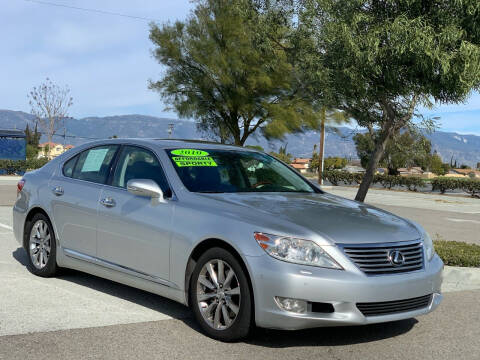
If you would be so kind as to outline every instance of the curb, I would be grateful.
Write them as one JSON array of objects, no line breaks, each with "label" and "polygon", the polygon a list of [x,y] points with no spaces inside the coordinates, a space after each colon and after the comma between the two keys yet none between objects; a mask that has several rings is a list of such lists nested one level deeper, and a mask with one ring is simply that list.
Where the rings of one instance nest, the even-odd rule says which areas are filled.
[{"label": "curb", "polygon": [[442,292],[464,291],[467,290],[480,290],[480,268],[457,267],[451,266],[445,266],[443,273]]}]

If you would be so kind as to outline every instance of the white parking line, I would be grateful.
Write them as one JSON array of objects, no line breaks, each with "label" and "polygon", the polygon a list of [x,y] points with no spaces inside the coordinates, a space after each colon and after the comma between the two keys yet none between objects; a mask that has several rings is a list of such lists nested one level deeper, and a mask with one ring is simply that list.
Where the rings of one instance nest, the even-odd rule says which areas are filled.
[{"label": "white parking line", "polygon": [[446,218],[447,220],[455,222],[469,222],[476,223],[480,224],[480,221],[468,219],[449,218]]},{"label": "white parking line", "polygon": [[6,229],[12,231],[13,231],[13,228],[11,226],[4,224],[0,223],[0,228]]}]

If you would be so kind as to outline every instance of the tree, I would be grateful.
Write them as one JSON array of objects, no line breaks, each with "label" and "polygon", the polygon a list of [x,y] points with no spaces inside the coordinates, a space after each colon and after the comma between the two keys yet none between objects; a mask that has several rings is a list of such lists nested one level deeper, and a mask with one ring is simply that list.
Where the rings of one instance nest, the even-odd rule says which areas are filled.
[{"label": "tree", "polygon": [[161,26],[151,25],[150,38],[155,46],[154,55],[158,62],[165,66],[164,76],[158,81],[150,81],[150,88],[159,92],[162,97],[182,118],[189,117],[196,119],[199,128],[224,142],[243,145],[250,135],[260,130],[268,137],[280,138],[286,133],[300,131],[307,127],[318,128],[318,116],[309,102],[304,97],[304,92],[298,91],[297,69],[290,54],[287,34],[290,28],[289,20],[280,14],[265,11],[252,0],[199,0],[193,12],[186,21]]},{"label": "tree", "polygon": [[437,153],[434,153],[431,158],[430,161],[430,171],[440,176],[445,174],[449,172],[450,167],[448,163],[443,163],[441,158],[440,157]]},{"label": "tree", "polygon": [[38,153],[38,147],[40,136],[40,135],[37,130],[37,126],[35,126],[35,131],[31,132],[28,124],[27,124],[25,129],[26,143],[26,158],[29,159],[36,158]]},{"label": "tree", "polygon": [[61,121],[68,117],[68,111],[73,103],[73,99],[70,95],[70,91],[68,87],[61,87],[55,84],[48,78],[46,78],[45,82],[37,87],[33,87],[33,88],[28,95],[31,112],[36,118],[36,122],[40,125],[40,129],[47,135],[48,143],[52,142],[52,138],[58,128],[59,128]]},{"label": "tree", "polygon": [[280,146],[278,153],[274,152],[270,152],[269,154],[286,163],[289,164],[292,162],[292,158],[293,158],[292,154],[288,153],[287,152],[287,144],[284,146]]},{"label": "tree", "polygon": [[458,103],[466,100],[473,89],[479,89],[480,83],[480,2],[473,0],[454,1],[450,0],[427,1],[415,0],[304,0],[300,18],[311,29],[318,43],[317,59],[327,71],[334,107],[342,110],[362,127],[378,131],[366,171],[356,197],[359,202],[364,200],[376,169],[385,152],[388,141],[402,130],[412,125],[417,105],[432,105],[431,100],[441,103]]},{"label": "tree", "polygon": [[[422,167],[424,170],[428,170],[430,166],[431,152],[431,142],[423,135],[416,131],[412,130],[395,134],[388,141],[385,147],[385,150],[378,164],[387,168],[390,175],[398,175],[397,169],[418,166]],[[364,168],[368,168],[370,162],[375,149],[376,137],[379,136],[378,132],[367,133],[358,133],[353,137],[361,163]]]}]

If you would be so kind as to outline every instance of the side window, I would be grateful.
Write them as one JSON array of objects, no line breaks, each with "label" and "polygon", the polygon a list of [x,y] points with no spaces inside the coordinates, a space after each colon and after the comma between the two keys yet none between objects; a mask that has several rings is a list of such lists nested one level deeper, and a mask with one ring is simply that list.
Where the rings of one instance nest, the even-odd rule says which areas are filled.
[{"label": "side window", "polygon": [[135,146],[125,146],[122,150],[119,159],[117,163],[112,185],[117,187],[126,188],[128,181],[134,179],[150,179],[155,181],[159,186],[167,197],[171,194],[164,172],[156,156],[151,151]]},{"label": "side window", "polygon": [[79,156],[77,155],[76,155],[65,163],[63,167],[63,175],[67,177],[72,177],[73,175],[74,168],[77,160]]},{"label": "side window", "polygon": [[119,145],[109,145],[107,146],[101,146],[89,149],[83,152],[78,155],[78,160],[73,171],[73,178],[102,184],[106,183],[110,166],[116,151]]}]

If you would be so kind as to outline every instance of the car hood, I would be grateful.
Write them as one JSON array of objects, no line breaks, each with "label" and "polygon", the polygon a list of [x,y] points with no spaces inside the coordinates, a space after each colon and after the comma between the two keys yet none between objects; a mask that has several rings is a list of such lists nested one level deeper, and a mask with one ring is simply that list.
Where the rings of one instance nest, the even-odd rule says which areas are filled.
[{"label": "car hood", "polygon": [[234,205],[233,208],[237,208],[237,213],[240,217],[247,212],[249,218],[258,218],[259,231],[263,231],[261,225],[267,222],[271,228],[272,220],[279,225],[279,229],[303,227],[302,233],[312,232],[336,243],[379,243],[414,240],[420,238],[421,234],[414,224],[404,219],[375,207],[326,193],[322,194],[280,193],[225,193],[212,195],[217,200],[227,205]]}]

